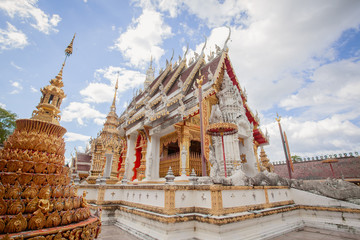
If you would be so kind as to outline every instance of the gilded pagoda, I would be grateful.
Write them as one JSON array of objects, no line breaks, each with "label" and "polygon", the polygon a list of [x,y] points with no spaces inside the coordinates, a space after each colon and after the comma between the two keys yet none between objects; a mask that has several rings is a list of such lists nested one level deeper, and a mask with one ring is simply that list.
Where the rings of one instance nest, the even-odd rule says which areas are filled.
[{"label": "gilded pagoda", "polygon": [[[67,130],[59,125],[60,117],[60,106],[64,96],[62,76],[66,58],[56,78],[50,80],[50,84],[41,89],[42,96],[31,119],[20,119],[16,121],[16,128],[5,142],[4,147],[0,152],[0,239],[93,239],[98,236],[101,224],[97,217],[91,216],[89,207],[85,198],[86,193],[82,196],[77,196],[77,188],[71,181],[68,167],[64,165],[65,142],[63,137]],[[65,51],[67,58],[72,52],[72,47],[75,36]]]}]

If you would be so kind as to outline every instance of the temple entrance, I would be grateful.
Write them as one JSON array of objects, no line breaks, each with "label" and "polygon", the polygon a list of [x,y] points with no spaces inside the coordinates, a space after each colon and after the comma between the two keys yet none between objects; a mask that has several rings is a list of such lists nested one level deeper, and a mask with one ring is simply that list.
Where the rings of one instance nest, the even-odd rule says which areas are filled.
[{"label": "temple entrance", "polygon": [[106,162],[105,168],[104,171],[104,175],[102,175],[106,178],[109,178],[110,177],[112,162],[113,155],[111,154],[105,154]]},{"label": "temple entrance", "polygon": [[171,142],[163,148],[162,155],[160,159],[160,169],[159,174],[161,178],[166,176],[167,173],[170,165],[175,176],[180,176],[180,150],[178,145],[178,141],[175,142]]},{"label": "temple entrance", "polygon": [[189,142],[191,143],[190,148],[189,165],[189,169],[191,172],[193,168],[194,169],[197,176],[202,176],[202,172],[201,153],[201,145],[200,141],[196,141],[192,140]]},{"label": "temple entrance", "polygon": [[136,179],[137,177],[137,172],[139,167],[140,167],[142,155],[141,153],[142,149],[141,140],[141,136],[139,133],[136,143],[135,151],[135,156],[136,158],[134,164],[134,168],[132,169],[133,173],[132,181]]}]

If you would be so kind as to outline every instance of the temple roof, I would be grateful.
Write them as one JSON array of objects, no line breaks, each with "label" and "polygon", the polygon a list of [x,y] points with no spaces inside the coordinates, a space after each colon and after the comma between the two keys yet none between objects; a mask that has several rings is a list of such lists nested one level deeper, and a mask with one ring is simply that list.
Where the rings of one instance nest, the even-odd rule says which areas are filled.
[{"label": "temple roof", "polygon": [[247,99],[246,94],[242,89],[236,76],[227,51],[223,50],[209,56],[210,61],[206,62],[204,53],[200,54],[196,60],[190,60],[191,64],[187,67],[186,59],[181,59],[173,66],[171,62],[165,67],[148,87],[135,96],[127,108],[119,119],[120,125],[126,129],[130,129],[139,123],[143,122],[143,125],[152,125],[155,127],[179,114],[178,106],[182,103],[185,107],[185,114],[182,115],[182,120],[199,113],[198,101],[197,96],[194,96],[195,90],[194,85],[195,81],[200,75],[204,76],[203,87],[203,99],[220,91],[224,71],[226,71],[233,83],[239,91],[242,98],[247,117],[250,123],[254,124],[254,140],[261,145],[268,144],[268,139],[262,132],[259,127],[259,118],[251,110],[247,104]]}]

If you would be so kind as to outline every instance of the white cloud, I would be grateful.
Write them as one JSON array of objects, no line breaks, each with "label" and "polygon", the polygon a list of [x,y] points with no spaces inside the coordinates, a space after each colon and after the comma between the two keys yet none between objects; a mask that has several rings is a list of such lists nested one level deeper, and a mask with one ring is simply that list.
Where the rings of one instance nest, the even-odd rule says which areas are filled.
[{"label": "white cloud", "polygon": [[344,60],[324,65],[315,70],[313,74],[310,78],[312,81],[307,84],[296,93],[284,99],[280,102],[280,106],[288,110],[305,107],[309,109],[303,112],[303,116],[306,117],[326,116],[342,112],[342,113],[355,111],[359,117],[358,109],[360,109],[360,84],[359,80],[360,72],[360,61],[354,62],[350,59]]},{"label": "white cloud", "polygon": [[6,109],[6,104],[0,102],[0,107],[4,109]]},{"label": "white cloud", "polygon": [[110,81],[110,84],[106,84],[101,82],[93,82],[89,84],[86,88],[80,91],[80,93],[84,98],[85,102],[93,102],[97,103],[110,102],[113,100],[115,85],[117,76],[119,80],[119,84],[118,93],[121,93],[129,89],[137,87],[142,85],[145,80],[145,75],[137,71],[128,70],[124,68],[118,67],[110,66],[103,69],[97,69],[95,72],[95,78],[99,81],[104,78]]},{"label": "white cloud", "polygon": [[96,124],[101,126],[105,123],[106,119],[104,118],[96,118],[94,119],[94,123],[96,123]]},{"label": "white cloud", "polygon": [[50,24],[53,26],[57,26],[60,21],[62,20],[60,16],[57,14],[53,14],[52,18],[50,20]]},{"label": "white cloud", "polygon": [[[225,1],[225,3],[235,3],[240,6],[233,8],[244,10],[246,18],[240,22],[228,15],[219,18],[219,22],[230,22],[232,32],[231,39],[228,44],[230,49],[229,54],[241,86],[247,89],[249,106],[254,110],[267,111],[267,115],[278,110],[295,117],[282,119],[283,128],[287,133],[292,154],[303,156],[311,156],[329,153],[356,151],[358,147],[355,143],[359,143],[360,95],[360,85],[359,81],[360,73],[360,61],[353,59],[338,60],[337,44],[342,44],[340,36],[350,29],[355,30],[358,34],[360,21],[359,16],[360,2],[335,1],[277,1]],[[284,160],[284,156],[276,121],[267,119],[262,119],[269,124],[262,125],[262,129],[268,128],[271,138],[271,145],[266,150],[272,161]],[[228,31],[222,27],[212,29],[208,42],[206,52],[216,44],[222,47]],[[211,16],[217,16],[213,9],[206,11],[202,8],[193,8],[193,13],[201,19],[205,20],[207,26],[213,26]],[[204,44],[200,43],[195,47],[198,54]],[[195,6],[200,1],[191,1],[195,3],[186,2]],[[353,56],[357,56],[355,48]],[[203,12],[210,17],[203,16]]]},{"label": "white cloud", "polygon": [[[231,38],[228,44],[230,49],[229,54],[241,85],[247,88],[249,105],[259,110],[268,110],[275,106],[283,99],[296,92],[305,84],[309,74],[328,61],[333,61],[337,57],[337,53],[333,46],[345,30],[359,28],[360,20],[358,16],[360,2],[353,4],[346,4],[342,1],[318,1],[314,2],[292,1],[279,2],[259,1],[225,1],[229,6],[236,3],[235,9],[244,9],[247,18],[240,23],[231,21]],[[207,53],[210,47],[214,50],[214,43],[222,47],[228,33],[227,29],[222,27],[212,29],[208,40]],[[210,16],[216,16],[216,9],[206,11],[201,7],[198,13],[194,12],[199,19],[205,13]],[[196,48],[198,54],[204,44],[200,42]],[[200,1],[194,1],[194,7]],[[188,56],[193,55],[191,50]],[[223,11],[219,9],[219,14]]]},{"label": "white cloud", "polygon": [[35,93],[39,91],[38,90],[32,86],[30,88],[31,92]]},{"label": "white cloud", "polygon": [[105,102],[111,102],[113,98],[114,90],[114,88],[110,85],[109,85],[102,83],[98,83],[94,82],[96,83],[90,83],[86,88],[81,90],[80,94],[85,97],[83,101],[90,102],[100,103]]},{"label": "white cloud", "polygon": [[23,19],[31,20],[35,23],[30,23],[31,26],[43,33],[48,34],[51,32],[57,32],[59,31],[55,28],[61,20],[61,16],[54,14],[51,16],[47,14],[39,8],[37,6],[37,0],[15,0],[17,1],[9,0],[2,0],[0,3],[0,8],[8,14],[13,19],[16,15]]},{"label": "white cloud", "polygon": [[21,71],[23,71],[23,68],[17,65],[12,61],[10,62],[11,66],[12,66],[18,70]]},{"label": "white cloud", "polygon": [[243,1],[233,0],[217,1],[219,0],[179,0],[175,1],[159,0],[137,0],[134,1],[136,5],[145,9],[157,10],[169,14],[168,17],[174,18],[178,16],[183,10],[187,10],[191,14],[193,14],[203,21],[210,27],[214,27],[226,25],[229,25],[230,23],[244,21],[245,15],[244,13],[245,9]]},{"label": "white cloud", "polygon": [[11,86],[15,88],[14,89],[11,93],[10,91],[10,94],[17,94],[23,89],[22,85],[18,82],[17,81],[13,82],[11,80]]},{"label": "white cloud", "polygon": [[95,123],[96,123],[100,122],[99,121],[94,119],[105,119],[106,115],[93,108],[89,103],[71,102],[63,111],[62,117],[62,121],[66,122],[70,122],[74,120],[77,120],[78,124],[83,125],[85,125],[84,120],[89,120],[93,119]]},{"label": "white cloud", "polygon": [[0,29],[0,50],[6,50],[19,48],[21,49],[25,47],[28,43],[26,35],[20,30],[19,30],[14,26],[8,22],[7,23],[7,28],[6,30],[2,29]]},{"label": "white cloud", "polygon": [[65,141],[67,142],[78,141],[82,141],[86,142],[89,141],[90,137],[91,136],[87,136],[82,134],[71,132],[67,132],[65,135]]},{"label": "white cloud", "polygon": [[[291,155],[297,155],[303,157],[310,157],[318,155],[330,154],[346,152],[353,152],[358,150],[358,144],[360,141],[360,128],[352,123],[348,120],[344,120],[342,115],[334,115],[334,116],[317,121],[307,120],[309,121],[300,121],[295,118],[289,117],[281,119],[282,130],[286,132],[290,148]],[[264,125],[268,130],[271,140],[271,144],[265,148],[266,151],[271,161],[284,161],[285,159],[283,151],[277,122],[274,122]]]},{"label": "white cloud", "polygon": [[161,47],[163,40],[171,36],[172,34],[171,27],[164,23],[163,19],[162,14],[156,11],[148,9],[144,9],[142,13],[139,18],[132,20],[132,25],[128,27],[126,31],[120,35],[120,36],[115,42],[114,46],[111,47],[111,49],[115,49],[121,51],[124,56],[129,60],[131,65],[137,67],[144,67],[148,64],[151,54],[156,62],[158,61],[165,52]]}]

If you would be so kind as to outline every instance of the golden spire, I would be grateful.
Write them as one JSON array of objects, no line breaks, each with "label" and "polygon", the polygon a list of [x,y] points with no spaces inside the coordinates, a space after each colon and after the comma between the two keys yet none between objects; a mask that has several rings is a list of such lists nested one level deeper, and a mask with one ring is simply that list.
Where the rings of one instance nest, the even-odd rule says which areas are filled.
[{"label": "golden spire", "polygon": [[118,81],[119,73],[118,71],[117,80],[115,86],[115,91],[113,101],[111,106],[111,110],[114,111],[115,111],[116,107],[115,106],[116,97],[118,86]]},{"label": "golden spire", "polygon": [[41,89],[42,95],[41,100],[40,98],[40,103],[36,106],[37,110],[33,110],[32,119],[35,119],[59,125],[60,115],[60,106],[63,100],[66,96],[62,88],[64,85],[62,79],[63,69],[65,65],[67,57],[71,55],[73,50],[73,45],[75,34],[71,42],[68,46],[65,51],[65,59],[59,72],[57,76],[50,80],[50,84]]},{"label": "golden spire", "polygon": [[275,118],[278,123],[280,123],[281,119],[281,115],[280,117],[278,113],[277,114],[277,118]]},{"label": "golden spire", "polygon": [[72,54],[73,48],[73,44],[76,34],[76,32],[73,37],[71,42],[65,50],[65,54],[66,56],[70,56]]}]

